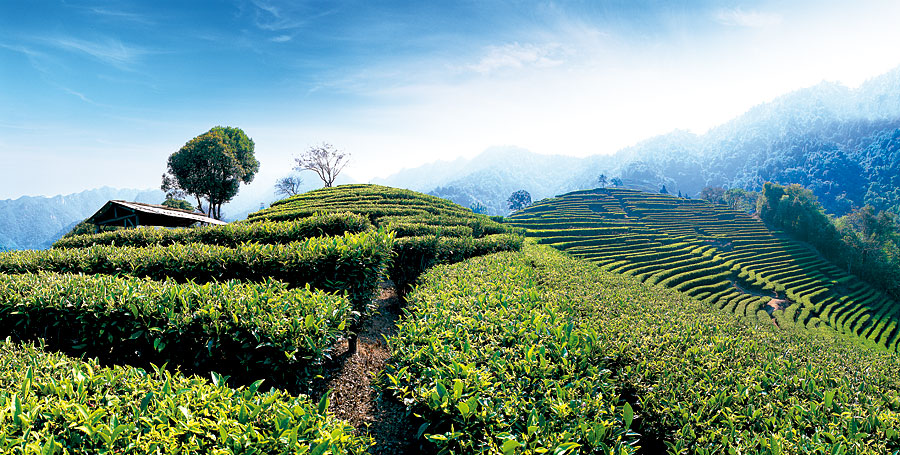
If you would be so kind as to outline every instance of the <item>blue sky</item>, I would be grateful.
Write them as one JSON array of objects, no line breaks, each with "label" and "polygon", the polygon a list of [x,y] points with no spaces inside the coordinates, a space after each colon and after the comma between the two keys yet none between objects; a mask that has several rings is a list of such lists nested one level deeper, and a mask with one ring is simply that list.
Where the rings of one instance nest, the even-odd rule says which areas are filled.
[{"label": "blue sky", "polygon": [[168,156],[193,137],[216,125],[240,126],[255,140],[261,169],[254,186],[267,185],[290,170],[293,155],[324,141],[350,152],[354,159],[346,172],[361,181],[439,159],[473,156],[492,146],[520,146],[536,152],[582,156],[608,152],[677,128],[701,132],[783,93],[830,79],[852,86],[900,65],[899,1],[748,1],[459,1],[376,2],[240,0],[202,1],[68,1],[8,0],[0,3],[0,160],[6,170],[0,184],[0,198],[69,193],[102,186],[157,188]]}]

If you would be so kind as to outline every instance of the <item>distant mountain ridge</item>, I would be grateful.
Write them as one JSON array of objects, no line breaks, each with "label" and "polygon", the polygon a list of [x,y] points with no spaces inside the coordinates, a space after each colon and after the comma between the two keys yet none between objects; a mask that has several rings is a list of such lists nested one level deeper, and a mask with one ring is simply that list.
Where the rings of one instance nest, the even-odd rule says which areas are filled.
[{"label": "distant mountain ridge", "polygon": [[48,248],[56,240],[74,227],[75,224],[92,215],[109,200],[117,199],[148,203],[161,203],[164,199],[164,193],[160,190],[120,189],[104,187],[71,194],[50,197],[36,196],[25,196],[15,199],[0,200],[0,250],[29,249],[39,249]]},{"label": "distant mountain ridge", "polygon": [[[0,200],[0,251],[23,249],[46,249],[68,232],[79,222],[92,215],[108,201],[115,199],[156,204],[165,201],[165,195],[160,189],[119,189],[108,187],[103,187],[70,194],[50,197],[40,196],[25,196],[15,199]],[[252,186],[242,186],[237,196],[231,201],[223,206],[223,221],[233,221],[246,218],[249,213],[254,212],[283,197],[275,194],[274,182],[257,182]],[[297,174],[304,180],[300,190],[305,191],[321,187],[321,182],[312,171],[304,171]],[[336,183],[356,183],[348,176],[340,175]]]},{"label": "distant mountain ridge", "polygon": [[869,204],[880,210],[889,209],[900,211],[900,73],[899,67],[852,89],[829,81],[789,93],[757,106],[701,135],[679,130],[651,138],[607,156],[597,155],[581,158],[558,155],[539,155],[520,148],[493,148],[470,160],[432,163],[378,180],[381,184],[430,192],[468,207],[476,202],[487,207],[491,214],[507,214],[505,201],[513,191],[523,189],[530,192],[533,200],[577,190],[599,186],[598,176],[619,177],[629,188],[656,191],[665,186],[669,192],[695,197],[704,186],[739,187],[757,191],[766,180],[782,184],[798,183],[811,189],[829,212],[840,215],[853,208]]}]

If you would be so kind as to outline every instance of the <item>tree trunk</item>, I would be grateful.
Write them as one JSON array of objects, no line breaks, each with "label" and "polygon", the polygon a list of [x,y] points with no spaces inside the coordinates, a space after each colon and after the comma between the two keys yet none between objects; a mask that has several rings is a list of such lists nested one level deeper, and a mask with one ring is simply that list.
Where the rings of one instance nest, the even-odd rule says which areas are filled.
[{"label": "tree trunk", "polygon": [[348,340],[348,354],[353,355],[357,354],[358,350],[358,334],[354,332],[349,335]]}]

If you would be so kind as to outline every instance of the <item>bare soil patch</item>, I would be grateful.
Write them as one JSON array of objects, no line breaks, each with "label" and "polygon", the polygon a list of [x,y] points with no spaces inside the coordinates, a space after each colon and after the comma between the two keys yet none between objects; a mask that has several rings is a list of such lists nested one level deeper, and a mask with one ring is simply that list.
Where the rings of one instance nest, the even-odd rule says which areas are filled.
[{"label": "bare soil patch", "polygon": [[392,282],[381,284],[379,296],[373,300],[374,314],[362,322],[359,334],[356,354],[349,353],[347,340],[342,341],[335,349],[335,363],[322,383],[316,385],[316,400],[327,390],[331,390],[328,410],[337,417],[346,420],[359,431],[371,435],[377,444],[369,450],[374,454],[402,454],[427,452],[426,448],[420,445],[421,441],[415,441],[418,424],[407,412],[405,406],[376,387],[376,376],[382,372],[390,356],[386,340],[396,329],[396,322],[401,314],[401,301]]},{"label": "bare soil patch", "polygon": [[766,305],[766,311],[771,315],[774,311],[779,310],[783,310],[787,308],[791,303],[790,301],[783,299],[772,298]]}]

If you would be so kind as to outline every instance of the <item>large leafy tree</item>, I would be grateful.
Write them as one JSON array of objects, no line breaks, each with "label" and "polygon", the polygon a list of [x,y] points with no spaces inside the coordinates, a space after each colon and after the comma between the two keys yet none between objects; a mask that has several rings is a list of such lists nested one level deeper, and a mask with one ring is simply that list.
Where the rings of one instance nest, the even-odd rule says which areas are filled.
[{"label": "large leafy tree", "polygon": [[172,208],[183,210],[192,211],[194,208],[191,203],[183,199],[166,198],[166,199],[161,205]]},{"label": "large leafy tree", "polygon": [[700,197],[701,198],[716,204],[726,204],[726,199],[725,197],[726,191],[724,188],[716,186],[706,186],[701,190]]},{"label": "large leafy tree", "polygon": [[530,193],[524,190],[519,190],[511,194],[507,201],[508,208],[512,211],[516,211],[522,209],[531,205],[532,201]]},{"label": "large leafy tree", "polygon": [[[168,172],[163,175],[162,188],[170,198],[178,198],[189,195],[196,199],[198,209],[217,219],[221,218],[221,206],[233,198],[238,192],[240,183],[251,183],[260,166],[254,154],[255,143],[239,128],[217,126],[187,142],[181,149],[168,157]],[[204,199],[207,205],[204,209]]]}]

